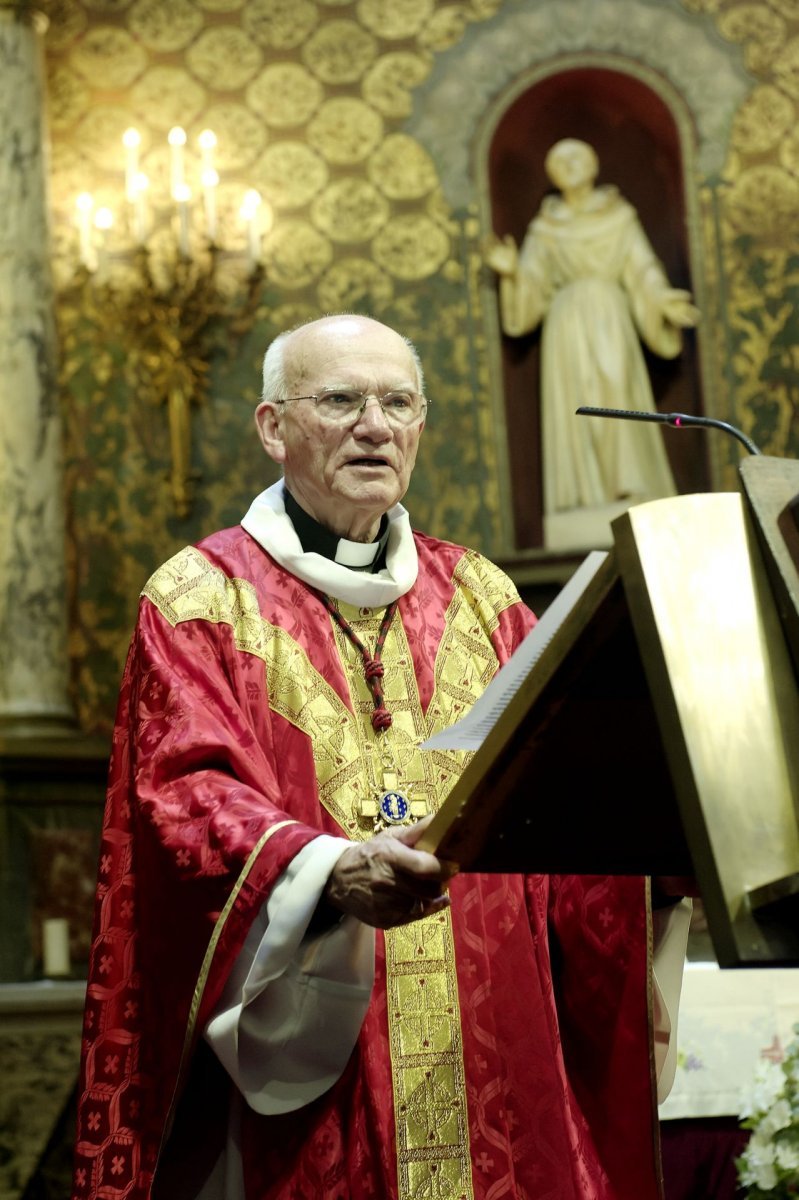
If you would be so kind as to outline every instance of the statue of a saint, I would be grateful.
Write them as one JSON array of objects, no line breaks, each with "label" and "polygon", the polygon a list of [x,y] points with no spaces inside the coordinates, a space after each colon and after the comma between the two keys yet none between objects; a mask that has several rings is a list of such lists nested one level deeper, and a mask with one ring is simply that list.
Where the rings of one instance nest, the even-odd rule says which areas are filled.
[{"label": "statue of a saint", "polygon": [[695,325],[699,315],[687,291],[672,287],[643,230],[634,209],[613,186],[595,186],[599,163],[593,147],[577,139],[564,139],[550,148],[545,161],[546,174],[561,194],[546,197],[528,229],[520,252],[511,237],[491,239],[486,249],[486,262],[500,277],[501,328],[512,337],[531,332],[543,319],[541,385],[545,543],[556,549],[608,539],[608,520],[632,504],[676,493],[660,428],[648,423],[574,416],[578,405],[654,411],[654,400],[639,337],[658,355],[672,359],[681,351],[681,329]]}]

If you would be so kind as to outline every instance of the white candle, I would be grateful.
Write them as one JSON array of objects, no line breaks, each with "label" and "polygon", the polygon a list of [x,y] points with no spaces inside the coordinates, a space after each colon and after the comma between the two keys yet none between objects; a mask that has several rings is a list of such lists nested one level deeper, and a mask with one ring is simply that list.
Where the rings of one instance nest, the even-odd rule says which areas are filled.
[{"label": "white candle", "polygon": [[183,187],[185,183],[184,168],[184,151],[186,140],[186,132],[180,127],[173,127],[168,133],[168,142],[170,146],[170,158],[171,190],[174,199],[178,199],[177,193],[179,188]]},{"label": "white candle", "polygon": [[217,144],[217,139],[215,134],[210,128],[202,131],[198,138],[198,142],[201,152],[201,166],[203,171],[214,169],[213,152]]},{"label": "white candle", "polygon": [[205,168],[202,173],[201,179],[202,183],[207,237],[211,243],[215,245],[217,224],[216,219],[216,190],[219,180],[218,173],[212,168]]},{"label": "white candle", "polygon": [[149,184],[148,176],[141,172],[137,172],[134,182],[133,209],[133,235],[137,245],[144,245],[146,238],[146,195]]},{"label": "white candle", "polygon": [[94,205],[93,197],[89,193],[83,192],[76,199],[78,233],[79,237],[79,256],[81,264],[92,272],[96,267],[96,258],[92,238],[92,216]]},{"label": "white candle", "polygon": [[181,184],[173,191],[177,206],[178,220],[178,245],[181,256],[189,257],[189,202],[191,198],[191,189],[185,184]]},{"label": "white candle", "polygon": [[97,257],[97,268],[98,278],[106,275],[107,261],[107,233],[112,227],[114,222],[113,211],[107,207],[99,207],[94,214],[94,224],[99,236],[99,247]]},{"label": "white candle", "polygon": [[133,202],[135,197],[135,180],[139,169],[138,162],[138,153],[141,140],[139,132],[134,128],[129,128],[124,133],[122,139],[125,150],[125,163],[126,195],[128,202]]},{"label": "white candle", "polygon": [[42,948],[43,972],[46,977],[61,977],[68,976],[71,971],[69,939],[69,925],[66,918],[50,918],[44,920],[42,924]]}]

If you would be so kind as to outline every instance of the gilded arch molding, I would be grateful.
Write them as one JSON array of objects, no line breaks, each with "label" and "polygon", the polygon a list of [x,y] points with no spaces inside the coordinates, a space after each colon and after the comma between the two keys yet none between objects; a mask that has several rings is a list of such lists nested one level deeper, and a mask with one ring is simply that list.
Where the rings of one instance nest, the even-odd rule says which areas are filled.
[{"label": "gilded arch molding", "polygon": [[455,209],[467,209],[476,199],[476,183],[471,160],[478,131],[499,93],[509,102],[516,82],[523,76],[528,87],[535,73],[554,59],[580,60],[589,54],[593,63],[604,56],[626,61],[628,69],[650,85],[658,78],[657,91],[679,95],[696,129],[696,169],[707,179],[720,173],[727,154],[733,115],[755,82],[743,65],[740,49],[721,39],[712,14],[690,13],[675,0],[558,0],[557,5],[543,0],[513,0],[492,19],[468,30],[460,43],[438,57],[429,78],[415,92],[415,105],[405,129],[425,146],[438,166],[445,196]]},{"label": "gilded arch molding", "polygon": [[[676,0],[561,0],[557,3],[511,1],[498,14],[438,59],[429,78],[416,90],[414,110],[405,128],[424,145],[437,165],[444,193],[455,211],[462,214],[467,238],[472,244],[471,305],[475,343],[484,350],[484,384],[489,395],[504,529],[512,527],[506,419],[502,397],[500,343],[493,282],[480,267],[480,245],[491,224],[487,176],[487,150],[499,119],[516,98],[537,82],[554,73],[591,65],[626,74],[646,85],[664,101],[677,126],[685,174],[685,203],[690,261],[695,297],[706,318],[697,340],[705,411],[714,415],[722,405],[718,361],[721,352],[710,331],[718,325],[715,296],[719,253],[715,193],[729,155],[734,116],[756,84],[744,65],[741,48],[721,38],[713,14],[690,12]],[[720,473],[719,447],[709,442],[711,473],[717,481]]]}]

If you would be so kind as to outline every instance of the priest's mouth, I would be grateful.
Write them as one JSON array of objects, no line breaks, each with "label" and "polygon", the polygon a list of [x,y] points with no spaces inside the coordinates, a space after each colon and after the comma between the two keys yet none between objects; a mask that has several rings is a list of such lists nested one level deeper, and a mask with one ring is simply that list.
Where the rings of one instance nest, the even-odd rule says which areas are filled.
[{"label": "priest's mouth", "polygon": [[357,467],[368,467],[373,468],[378,467],[385,467],[389,466],[388,460],[381,458],[370,458],[364,457],[348,460],[347,465]]}]

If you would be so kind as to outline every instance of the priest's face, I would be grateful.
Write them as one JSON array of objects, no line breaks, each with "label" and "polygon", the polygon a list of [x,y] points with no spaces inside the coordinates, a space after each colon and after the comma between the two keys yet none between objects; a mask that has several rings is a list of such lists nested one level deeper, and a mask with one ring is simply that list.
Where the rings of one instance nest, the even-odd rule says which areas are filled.
[{"label": "priest's face", "polygon": [[423,417],[405,426],[389,422],[376,397],[392,392],[419,392],[418,369],[408,346],[395,331],[366,317],[341,315],[321,319],[290,333],[284,347],[285,399],[314,396],[331,389],[353,389],[368,396],[362,412],[343,424],[331,423],[312,399],[296,399],[282,405],[264,400],[255,413],[263,446],[271,457],[283,466],[286,484],[298,503],[315,519],[340,537],[367,542],[375,538],[382,516],[406,494],[424,422]]}]

